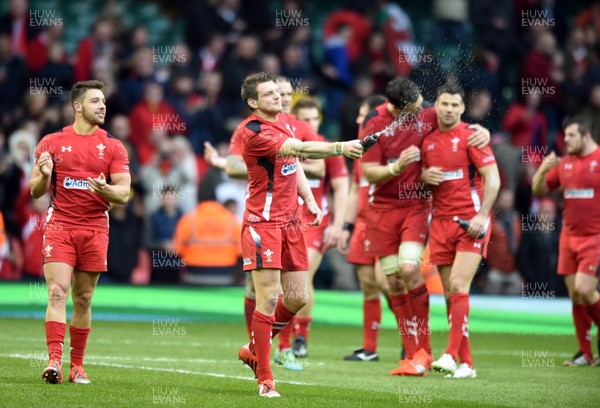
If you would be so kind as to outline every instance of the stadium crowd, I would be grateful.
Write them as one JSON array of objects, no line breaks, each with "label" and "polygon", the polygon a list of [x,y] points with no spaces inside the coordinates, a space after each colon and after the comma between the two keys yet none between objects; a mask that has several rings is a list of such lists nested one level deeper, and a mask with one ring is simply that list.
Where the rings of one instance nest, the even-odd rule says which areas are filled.
[{"label": "stadium crowd", "polygon": [[[244,208],[245,182],[226,178],[224,173],[209,167],[204,158],[204,142],[210,142],[225,157],[232,132],[248,112],[239,95],[240,85],[248,74],[261,70],[290,78],[296,99],[310,93],[324,102],[322,133],[331,140],[349,140],[357,138],[356,115],[364,98],[384,92],[386,83],[397,76],[407,76],[419,85],[426,101],[433,102],[437,87],[447,82],[458,84],[466,91],[465,121],[484,125],[492,134],[492,147],[500,167],[502,188],[494,209],[494,223],[488,258],[479,271],[476,292],[521,294],[529,283],[549,283],[547,290],[566,296],[564,285],[556,274],[561,207],[558,195],[541,199],[531,196],[531,179],[543,157],[552,151],[563,154],[562,118],[578,113],[588,117],[600,128],[600,0],[589,1],[585,8],[556,1],[532,0],[433,0],[426,9],[381,0],[344,2],[344,9],[300,1],[214,0],[203,2],[171,1],[161,9],[164,15],[183,23],[180,40],[168,45],[150,42],[149,29],[142,20],[128,26],[116,1],[109,1],[73,53],[66,52],[63,27],[53,23],[34,25],[27,0],[11,0],[6,14],[0,17],[0,223],[0,280],[42,280],[42,235],[49,198],[31,199],[27,185],[33,167],[33,152],[42,137],[74,122],[67,92],[76,81],[99,79],[106,84],[107,112],[105,128],[126,145],[131,163],[132,198],[127,205],[113,205],[110,211],[110,240],[107,281],[135,283],[241,284],[242,278],[239,244],[240,218]],[[350,266],[334,255],[329,262],[335,278],[320,283],[340,288],[357,287]],[[192,267],[219,271],[210,281],[195,280],[188,272]]]}]

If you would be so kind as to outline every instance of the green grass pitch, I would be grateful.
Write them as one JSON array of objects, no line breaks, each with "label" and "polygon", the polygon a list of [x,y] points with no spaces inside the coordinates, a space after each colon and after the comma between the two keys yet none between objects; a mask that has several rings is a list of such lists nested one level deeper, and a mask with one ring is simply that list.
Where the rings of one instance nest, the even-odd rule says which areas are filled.
[{"label": "green grass pitch", "polygon": [[[478,377],[470,380],[451,380],[433,372],[424,378],[393,377],[387,374],[397,365],[400,343],[397,332],[390,327],[391,312],[384,310],[384,325],[379,338],[380,362],[346,362],[341,359],[362,343],[360,295],[356,294],[318,293],[317,310],[309,341],[309,357],[304,360],[305,371],[295,372],[272,366],[281,399],[265,401],[257,396],[257,386],[251,371],[237,360],[237,350],[247,340],[241,316],[242,289],[229,289],[216,294],[209,290],[164,290],[179,293],[179,302],[188,295],[196,299],[188,307],[164,308],[155,289],[99,288],[98,304],[86,355],[86,371],[92,382],[90,386],[70,384],[48,385],[41,380],[41,372],[47,361],[43,321],[38,318],[46,301],[25,285],[0,285],[0,330],[0,407],[160,407],[164,406],[229,407],[279,406],[292,407],[594,407],[600,406],[600,368],[561,367],[563,360],[571,357],[577,345],[571,334],[558,334],[569,322],[569,315],[551,316],[557,329],[548,320],[544,334],[531,323],[531,333],[518,333],[519,322],[517,314],[506,313],[506,321],[496,331],[483,329],[501,313],[474,307],[470,324],[473,355]],[[432,341],[435,358],[442,353],[447,341],[447,330],[439,326],[444,318],[441,303],[432,298]],[[108,299],[121,290],[127,291],[129,301],[138,304],[116,310]],[[337,327],[317,316],[333,314],[343,306],[346,315],[354,316]],[[219,317],[210,296],[216,296],[237,311],[236,317],[225,314]],[[140,301],[149,292],[158,300],[143,307]],[[64,376],[68,373],[68,334],[65,345]],[[124,298],[113,297],[115,304],[128,303]]]}]

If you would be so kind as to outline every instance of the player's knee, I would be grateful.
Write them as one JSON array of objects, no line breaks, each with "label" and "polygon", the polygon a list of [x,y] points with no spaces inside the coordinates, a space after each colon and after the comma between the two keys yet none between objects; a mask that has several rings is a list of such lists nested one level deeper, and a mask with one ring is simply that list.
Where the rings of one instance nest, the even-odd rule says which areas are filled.
[{"label": "player's knee", "polygon": [[377,297],[379,292],[375,281],[371,279],[367,278],[368,279],[362,279],[360,283],[361,290],[365,299],[371,299]]},{"label": "player's knee", "polygon": [[586,282],[576,282],[573,292],[573,299],[580,303],[589,303],[594,297],[594,293],[596,289],[594,285],[591,285]]},{"label": "player's knee", "polygon": [[73,300],[73,307],[78,309],[81,310],[86,310],[90,308],[91,306],[93,292],[89,291],[88,291],[77,294]]},{"label": "player's knee", "polygon": [[384,274],[389,277],[391,275],[397,274],[400,270],[399,263],[399,259],[397,255],[390,255],[381,258],[380,261],[381,268]]},{"label": "player's knee", "polygon": [[48,285],[48,299],[51,304],[56,305],[66,304],[68,296],[68,292],[69,288],[62,286],[55,282]]},{"label": "player's knee", "polygon": [[408,289],[413,289],[421,286],[424,282],[423,278],[421,274],[420,269],[418,265],[404,264],[400,266],[401,270],[401,274]]},{"label": "player's knee", "polygon": [[470,283],[469,279],[459,276],[455,276],[450,279],[450,292],[453,293],[468,293],[469,289]]},{"label": "player's knee", "polygon": [[[423,280],[420,272],[420,265],[422,258],[424,247],[422,244],[415,242],[405,242],[400,245],[398,253],[398,260],[403,278],[408,282],[415,281],[417,284]],[[409,282],[409,287],[413,286]]]}]

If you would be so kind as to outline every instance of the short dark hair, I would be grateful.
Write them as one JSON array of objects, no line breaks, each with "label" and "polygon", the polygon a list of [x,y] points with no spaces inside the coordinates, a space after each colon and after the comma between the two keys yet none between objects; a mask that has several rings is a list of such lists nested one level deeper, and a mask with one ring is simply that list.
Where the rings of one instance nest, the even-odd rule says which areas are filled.
[{"label": "short dark hair", "polygon": [[320,114],[321,110],[321,105],[319,101],[315,97],[309,96],[305,96],[298,100],[295,104],[292,109],[292,113],[296,115],[299,110],[301,109],[305,109],[316,108],[319,112]]},{"label": "short dark hair", "polygon": [[438,88],[437,93],[437,97],[438,99],[441,94],[446,93],[452,95],[458,94],[461,98],[464,104],[465,100],[465,96],[464,92],[460,86],[454,84],[446,83]]},{"label": "short dark hair", "polygon": [[400,109],[404,109],[417,101],[420,94],[420,90],[416,84],[407,78],[401,77],[397,77],[389,82],[386,87],[385,93],[388,100],[391,104]]},{"label": "short dark hair", "polygon": [[247,76],[244,81],[241,88],[241,97],[243,101],[247,104],[248,99],[258,100],[258,90],[257,88],[259,84],[271,81],[274,81],[275,77],[271,74],[266,72],[261,72],[253,74]]},{"label": "short dark hair", "polygon": [[378,94],[369,97],[364,100],[361,104],[361,106],[365,104],[368,106],[369,111],[374,109],[378,106],[385,102],[386,99],[385,96]]},{"label": "short dark hair", "polygon": [[578,130],[581,135],[588,133],[596,140],[595,133],[596,129],[593,121],[587,117],[579,115],[577,116],[573,116],[565,118],[563,122],[563,130],[566,130],[567,127],[574,124],[578,125]]},{"label": "short dark hair", "polygon": [[105,86],[103,82],[98,80],[89,80],[87,81],[82,81],[75,83],[72,87],[70,91],[70,100],[71,106],[76,101],[90,89],[100,89],[104,94],[105,90]]}]

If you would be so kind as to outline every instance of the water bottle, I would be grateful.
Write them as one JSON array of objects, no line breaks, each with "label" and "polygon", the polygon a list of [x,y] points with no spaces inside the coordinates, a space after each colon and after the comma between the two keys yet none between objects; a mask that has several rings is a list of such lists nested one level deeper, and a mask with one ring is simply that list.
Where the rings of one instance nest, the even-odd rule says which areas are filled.
[{"label": "water bottle", "polygon": [[[457,222],[462,229],[466,231],[468,231],[469,227],[469,221],[460,218],[456,216],[453,219],[453,221]],[[482,239],[486,234],[486,229],[484,226],[484,228],[479,234],[476,238],[478,239]]]}]

